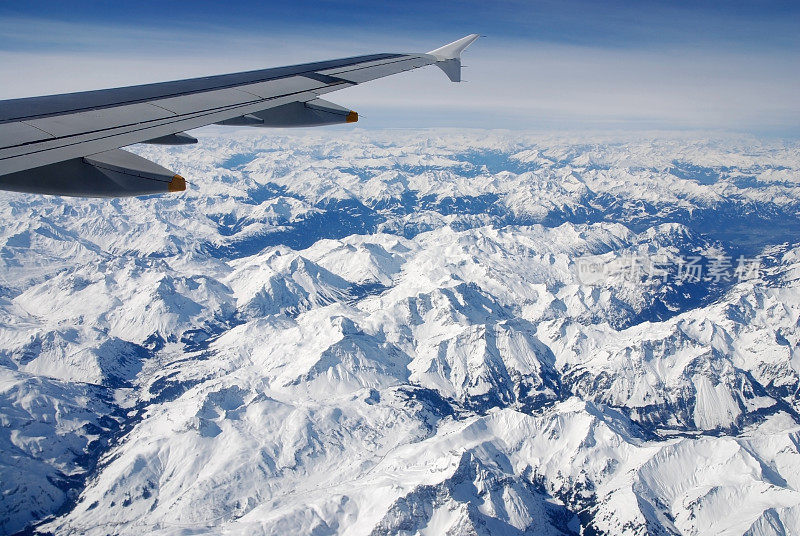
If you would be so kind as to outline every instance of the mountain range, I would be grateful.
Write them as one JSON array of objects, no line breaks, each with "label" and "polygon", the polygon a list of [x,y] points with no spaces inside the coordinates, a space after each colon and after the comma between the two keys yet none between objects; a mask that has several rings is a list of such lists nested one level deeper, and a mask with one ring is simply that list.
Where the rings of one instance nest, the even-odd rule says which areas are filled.
[{"label": "mountain range", "polygon": [[98,200],[3,194],[0,207],[0,533],[71,534],[335,534],[358,535],[676,534],[779,535],[800,533],[800,146],[795,142],[726,134],[634,133],[548,135],[490,131],[333,130],[262,134],[208,130],[193,147],[136,146],[136,152],[186,176],[191,187],[182,195]]}]

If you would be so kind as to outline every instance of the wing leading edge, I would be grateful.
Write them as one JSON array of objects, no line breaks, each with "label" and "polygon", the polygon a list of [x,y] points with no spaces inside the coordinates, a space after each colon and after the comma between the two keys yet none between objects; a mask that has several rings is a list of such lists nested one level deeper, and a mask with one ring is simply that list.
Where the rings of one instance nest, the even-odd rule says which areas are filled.
[{"label": "wing leading edge", "polygon": [[179,175],[119,148],[137,143],[181,144],[197,142],[183,131],[211,124],[242,125],[261,127],[322,125],[357,121],[355,112],[321,99],[324,94],[386,76],[430,65],[438,65],[452,81],[460,81],[460,53],[479,36],[474,34],[424,54],[379,54],[269,69],[121,88],[0,101],[0,189],[45,194],[108,197],[170,192],[185,190],[185,181]]}]

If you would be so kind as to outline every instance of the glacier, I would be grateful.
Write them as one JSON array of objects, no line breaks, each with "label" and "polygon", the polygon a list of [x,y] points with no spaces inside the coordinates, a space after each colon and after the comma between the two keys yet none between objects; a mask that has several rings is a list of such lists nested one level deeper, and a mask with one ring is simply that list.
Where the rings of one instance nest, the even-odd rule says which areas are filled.
[{"label": "glacier", "polygon": [[[191,187],[184,195],[95,201],[5,193],[0,200],[0,532],[7,534],[450,534],[792,534],[800,532],[800,149],[797,142],[721,133],[544,134],[480,130],[278,131],[266,135],[205,129],[194,147],[135,146],[135,151],[187,176]],[[657,275],[608,270],[588,281],[579,266],[627,266],[631,259],[657,259],[666,268]],[[705,277],[693,280],[680,276],[686,258],[702,259]],[[738,257],[759,260],[758,270],[743,279],[733,272]],[[730,273],[710,277],[713,259],[730,258]]]}]

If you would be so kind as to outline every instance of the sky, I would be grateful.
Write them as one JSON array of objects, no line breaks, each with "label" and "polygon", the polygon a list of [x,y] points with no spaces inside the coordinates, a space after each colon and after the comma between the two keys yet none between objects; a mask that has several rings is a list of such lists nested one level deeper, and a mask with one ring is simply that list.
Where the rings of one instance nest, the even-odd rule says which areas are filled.
[{"label": "sky", "polygon": [[435,68],[421,69],[331,94],[329,99],[360,112],[362,128],[423,127],[474,127],[540,130],[637,129],[728,130],[780,136],[800,137],[800,2],[606,1],[487,1],[419,2],[315,1],[267,2],[213,1],[129,2],[39,1],[0,3],[0,99],[59,93],[216,74],[378,52],[424,52],[473,32],[486,36],[464,52],[464,84],[452,84]]}]

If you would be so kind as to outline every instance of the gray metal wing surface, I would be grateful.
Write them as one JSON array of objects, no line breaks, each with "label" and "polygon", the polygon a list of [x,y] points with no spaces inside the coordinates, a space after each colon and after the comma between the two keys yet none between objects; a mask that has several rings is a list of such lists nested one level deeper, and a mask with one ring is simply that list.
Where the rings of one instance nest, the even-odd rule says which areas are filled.
[{"label": "gray metal wing surface", "polygon": [[429,65],[437,65],[454,81],[460,80],[460,52],[479,36],[471,35],[426,54],[379,54],[199,78],[111,89],[0,101],[0,189],[35,193],[86,196],[144,195],[186,189],[182,176],[119,148],[138,143],[182,144],[196,141],[184,131],[215,123],[269,127],[280,126],[313,126],[358,120],[356,113],[319,98],[327,93],[379,78]]}]

